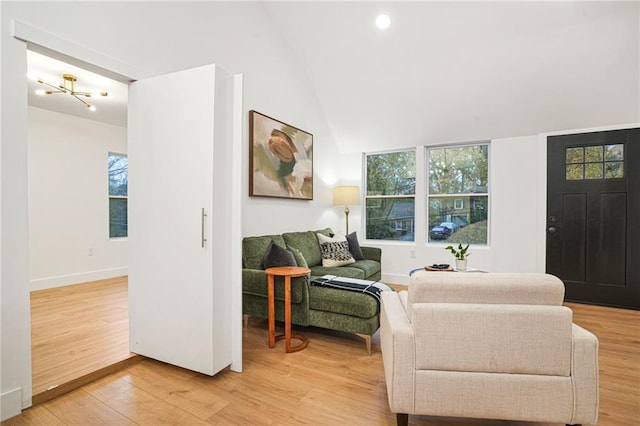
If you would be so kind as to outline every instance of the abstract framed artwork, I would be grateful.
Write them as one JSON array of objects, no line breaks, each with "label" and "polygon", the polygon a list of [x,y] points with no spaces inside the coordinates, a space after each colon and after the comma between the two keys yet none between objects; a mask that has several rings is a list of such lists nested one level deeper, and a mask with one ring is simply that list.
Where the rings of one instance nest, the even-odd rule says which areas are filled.
[{"label": "abstract framed artwork", "polygon": [[292,199],[313,200],[313,135],[305,131],[255,111],[251,110],[249,114],[249,137],[250,141],[249,166],[249,195],[259,197],[271,197]]}]

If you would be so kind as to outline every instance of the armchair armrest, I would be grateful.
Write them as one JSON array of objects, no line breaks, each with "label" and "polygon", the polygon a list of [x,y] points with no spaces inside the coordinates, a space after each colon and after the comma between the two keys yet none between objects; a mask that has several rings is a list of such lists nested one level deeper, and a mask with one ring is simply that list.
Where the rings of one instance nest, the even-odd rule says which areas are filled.
[{"label": "armchair armrest", "polygon": [[381,299],[380,337],[388,399],[391,411],[397,413],[413,413],[415,397],[415,347],[414,330],[399,294],[395,292],[382,292]]},{"label": "armchair armrest", "polygon": [[372,247],[363,246],[359,247],[361,248],[363,255],[367,260],[373,260],[379,262],[381,261],[381,250],[380,248]]},{"label": "armchair armrest", "polygon": [[599,400],[598,387],[599,374],[598,359],[598,339],[594,334],[575,324],[572,324],[572,352],[571,375],[574,386],[575,398],[574,414],[571,424],[580,424],[595,425],[597,421]]}]

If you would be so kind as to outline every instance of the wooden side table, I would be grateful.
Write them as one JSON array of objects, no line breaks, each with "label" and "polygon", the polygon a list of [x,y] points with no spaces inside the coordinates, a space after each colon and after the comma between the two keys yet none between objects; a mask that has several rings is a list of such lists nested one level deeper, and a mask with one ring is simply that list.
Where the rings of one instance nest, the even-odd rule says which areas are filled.
[{"label": "wooden side table", "polygon": [[[302,267],[283,266],[269,268],[265,270],[268,278],[269,330],[269,347],[274,349],[276,340],[285,339],[285,345],[286,353],[296,352],[305,349],[308,344],[308,338],[298,334],[292,335],[291,332],[291,278],[303,276],[310,274],[310,269]],[[284,283],[285,299],[284,303],[285,313],[285,334],[276,336],[275,333],[275,304],[274,277],[279,276],[284,277]],[[291,346],[291,337],[301,341],[300,344],[294,347]]]}]

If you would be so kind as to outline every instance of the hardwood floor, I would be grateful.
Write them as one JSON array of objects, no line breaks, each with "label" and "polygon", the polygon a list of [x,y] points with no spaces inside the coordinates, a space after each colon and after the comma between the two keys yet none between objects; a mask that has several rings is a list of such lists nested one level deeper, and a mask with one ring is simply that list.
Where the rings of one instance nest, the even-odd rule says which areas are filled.
[{"label": "hardwood floor", "polygon": [[[213,378],[148,359],[126,368],[65,395],[27,410],[2,425],[82,425],[95,424],[118,425],[254,425],[293,424],[328,425],[346,424],[357,425],[395,425],[395,417],[388,409],[378,334],[374,335],[372,356],[367,356],[361,339],[352,335],[311,328],[299,330],[310,339],[308,348],[298,353],[284,354],[283,342],[277,343],[275,350],[267,347],[267,321],[252,317],[243,336],[244,373],[224,371]],[[569,304],[574,311],[574,321],[595,333],[600,339],[600,412],[598,424],[602,426],[632,426],[640,424],[640,312],[576,304]],[[409,416],[410,425],[537,425],[532,423]]]},{"label": "hardwood floor", "polygon": [[32,380],[34,399],[38,400],[61,385],[74,381],[116,363],[126,360],[132,356],[129,351],[128,302],[127,276],[31,292],[32,362]]}]

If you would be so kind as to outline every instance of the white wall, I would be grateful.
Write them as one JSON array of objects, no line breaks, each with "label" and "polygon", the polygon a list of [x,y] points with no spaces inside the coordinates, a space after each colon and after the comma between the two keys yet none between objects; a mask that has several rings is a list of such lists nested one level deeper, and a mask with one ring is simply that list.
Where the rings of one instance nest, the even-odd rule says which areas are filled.
[{"label": "white wall", "polygon": [[[111,3],[75,3],[73,8],[65,7],[62,15],[59,3],[2,2],[0,6],[2,31],[2,248],[2,369],[1,374],[2,418],[14,414],[16,394],[23,407],[31,405],[30,336],[28,288],[27,161],[26,47],[12,36],[12,20],[16,19],[56,37],[57,42],[90,51],[141,72],[133,77],[151,76],[215,62],[230,73],[242,73],[244,85],[244,140],[242,156],[248,158],[248,110],[254,109],[314,134],[314,170],[315,192],[313,201],[295,201],[249,198],[247,194],[248,162],[241,171],[243,182],[242,219],[244,235],[332,225],[328,207],[331,198],[330,187],[338,178],[339,167],[333,159],[339,151],[307,78],[259,3],[150,3],[133,2]],[[100,19],[86,19],[88,15]]]},{"label": "white wall", "polygon": [[29,106],[28,120],[29,179],[29,256],[30,290],[35,290],[125,275],[127,271],[127,238],[109,239],[109,215],[107,157],[110,152],[127,154],[127,128],[107,124]]}]

